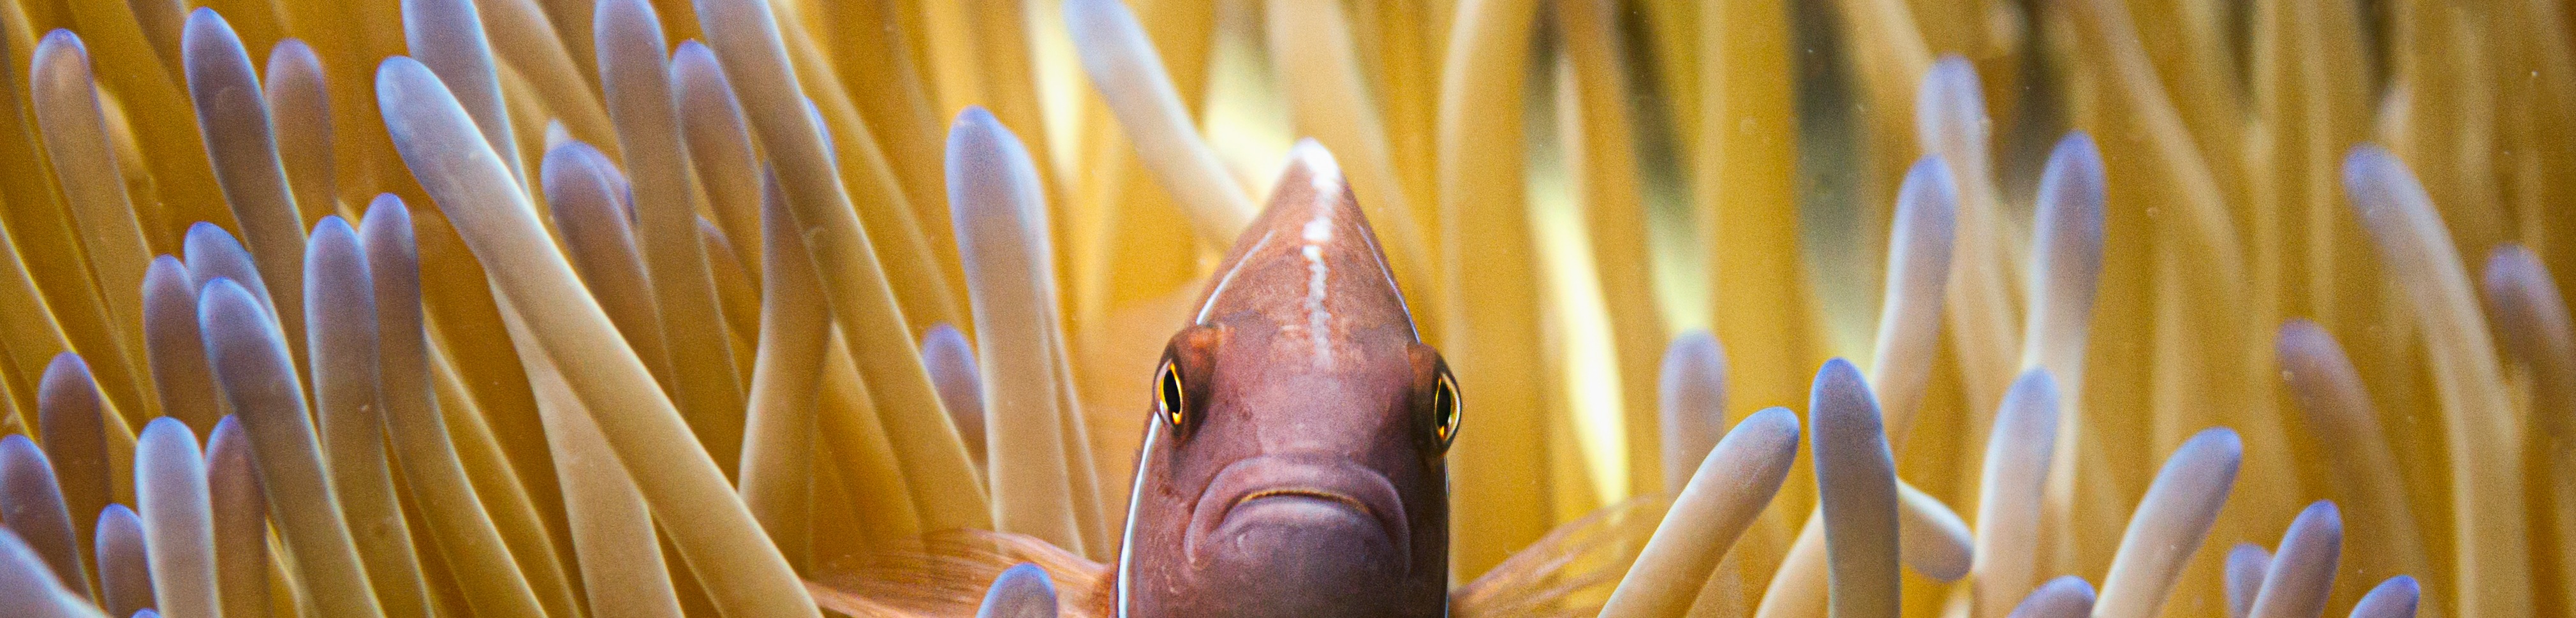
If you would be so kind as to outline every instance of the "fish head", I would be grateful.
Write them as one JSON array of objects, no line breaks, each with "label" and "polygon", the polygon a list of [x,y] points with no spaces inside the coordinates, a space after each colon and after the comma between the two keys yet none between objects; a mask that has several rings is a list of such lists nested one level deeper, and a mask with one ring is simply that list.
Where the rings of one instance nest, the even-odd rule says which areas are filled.
[{"label": "fish head", "polygon": [[1445,610],[1447,587],[1447,477],[1443,458],[1461,419],[1456,383],[1437,351],[1421,342],[1372,234],[1328,153],[1307,141],[1299,145],[1268,206],[1229,256],[1194,322],[1172,337],[1154,373],[1155,397],[1120,557],[1117,600],[1124,616],[1440,616]]}]

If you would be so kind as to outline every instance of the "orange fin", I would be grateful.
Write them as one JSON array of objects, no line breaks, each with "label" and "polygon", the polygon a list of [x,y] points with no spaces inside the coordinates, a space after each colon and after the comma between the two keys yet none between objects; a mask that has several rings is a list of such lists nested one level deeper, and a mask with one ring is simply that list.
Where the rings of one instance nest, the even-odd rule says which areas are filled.
[{"label": "orange fin", "polygon": [[1452,591],[1450,616],[1457,618],[1596,616],[1655,530],[1670,502],[1663,496],[1643,496],[1608,506],[1559,527],[1467,585]]},{"label": "orange fin", "polygon": [[930,615],[901,610],[867,599],[853,592],[815,581],[806,581],[805,586],[819,607],[836,615],[851,618],[928,618]]},{"label": "orange fin", "polygon": [[853,618],[969,618],[975,616],[991,583],[1008,567],[1031,562],[1046,571],[1058,594],[1061,615],[1067,618],[1107,616],[1110,568],[1030,536],[979,530],[954,530],[927,534],[919,547],[857,560],[845,560],[817,567],[806,585],[822,608]]},{"label": "orange fin", "polygon": [[[1113,614],[1110,568],[1029,536],[977,530],[958,530],[930,534],[918,549],[818,567],[807,585],[822,608],[853,618],[967,618],[975,615],[990,584],[1005,568],[1030,562],[1044,569],[1057,589],[1064,618],[1105,618]],[[1450,616],[1457,618],[1505,618],[1594,616],[1641,551],[1670,503],[1664,496],[1645,496],[1612,505],[1561,526],[1479,578],[1451,592]]]}]

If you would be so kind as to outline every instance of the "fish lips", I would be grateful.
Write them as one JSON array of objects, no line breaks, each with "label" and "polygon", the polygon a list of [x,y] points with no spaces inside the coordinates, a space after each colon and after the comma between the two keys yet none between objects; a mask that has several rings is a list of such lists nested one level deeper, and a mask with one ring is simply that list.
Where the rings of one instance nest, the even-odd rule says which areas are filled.
[{"label": "fish lips", "polygon": [[1411,530],[1401,497],[1387,476],[1375,469],[1331,456],[1287,454],[1255,456],[1230,463],[1215,475],[1197,500],[1184,540],[1184,550],[1193,565],[1216,565],[1235,560],[1255,560],[1274,563],[1282,560],[1345,561],[1395,566],[1396,572],[1349,575],[1396,576],[1411,570]]}]

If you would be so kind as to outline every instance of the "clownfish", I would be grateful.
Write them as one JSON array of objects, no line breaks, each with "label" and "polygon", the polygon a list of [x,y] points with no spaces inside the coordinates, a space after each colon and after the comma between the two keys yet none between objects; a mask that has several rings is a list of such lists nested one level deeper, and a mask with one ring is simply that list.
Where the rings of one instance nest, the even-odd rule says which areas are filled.
[{"label": "clownfish", "polygon": [[1226,617],[1391,617],[1583,615],[1599,603],[1564,603],[1590,587],[1605,593],[1655,524],[1662,503],[1638,499],[1568,524],[1467,586],[1452,589],[1449,559],[1449,490],[1445,454],[1459,436],[1465,412],[1456,379],[1438,351],[1422,342],[1402,293],[1340,167],[1320,143],[1303,139],[1295,147],[1265,206],[1228,252],[1185,323],[1170,337],[1151,373],[1151,396],[1116,556],[1108,563],[1094,563],[1031,537],[973,530],[934,547],[926,570],[840,577],[840,584],[809,584],[824,607],[853,616],[1079,616],[1109,618]]},{"label": "clownfish", "polygon": [[1420,340],[1409,310],[1350,188],[1330,154],[1312,140],[1298,143],[1265,208],[1226,256],[1191,321],[1172,336],[1153,375],[1154,395],[1112,580],[1116,617],[1141,618],[1176,616],[1352,616],[1435,617],[1445,615],[1448,590],[1448,489],[1444,456],[1463,423],[1461,393],[1440,354]]}]

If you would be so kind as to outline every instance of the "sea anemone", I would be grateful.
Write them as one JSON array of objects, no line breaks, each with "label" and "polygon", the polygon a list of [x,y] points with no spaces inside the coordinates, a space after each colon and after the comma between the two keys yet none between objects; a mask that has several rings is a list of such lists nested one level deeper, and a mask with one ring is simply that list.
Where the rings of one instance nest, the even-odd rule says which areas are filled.
[{"label": "sea anemone", "polygon": [[1160,349],[1260,208],[1283,158],[1342,170],[1418,330],[1454,370],[1465,427],[1448,453],[1450,614],[1746,617],[2568,616],[2576,601],[2576,336],[2556,274],[2576,269],[2576,21],[2557,3],[2318,0],[1561,0],[357,0],[1,1],[0,308],[0,613],[10,616],[681,617],[1110,615],[1101,562],[1116,559]]}]

